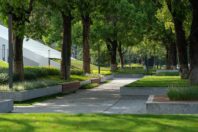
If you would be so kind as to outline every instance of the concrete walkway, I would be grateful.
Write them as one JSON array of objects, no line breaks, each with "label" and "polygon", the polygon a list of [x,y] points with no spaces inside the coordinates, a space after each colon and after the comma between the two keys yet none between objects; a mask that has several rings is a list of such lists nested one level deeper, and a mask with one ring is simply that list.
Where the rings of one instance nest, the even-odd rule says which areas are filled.
[{"label": "concrete walkway", "polygon": [[66,96],[38,103],[32,106],[15,106],[14,111],[14,112],[19,113],[42,113],[47,112],[54,113],[52,112],[61,113],[100,113],[121,114],[141,114],[146,113],[146,105],[145,107],[146,98],[128,97],[120,97],[120,95],[119,90],[121,86],[128,84],[138,79],[126,78],[116,78],[109,83],[101,85],[98,87],[94,89],[88,90],[81,90],[74,94],[66,95]]}]

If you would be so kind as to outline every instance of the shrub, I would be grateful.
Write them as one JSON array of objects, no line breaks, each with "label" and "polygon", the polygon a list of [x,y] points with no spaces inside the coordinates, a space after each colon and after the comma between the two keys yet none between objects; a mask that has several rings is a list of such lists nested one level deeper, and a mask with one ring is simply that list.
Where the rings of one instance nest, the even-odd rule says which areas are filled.
[{"label": "shrub", "polygon": [[[33,89],[42,88],[49,86],[57,85],[58,84],[62,82],[59,80],[46,80],[40,79],[42,80],[37,81],[39,80],[31,81],[26,81],[21,83],[21,82],[14,83],[13,88],[14,91],[20,91]],[[8,86],[9,85],[0,85],[0,91],[8,91],[10,90]]]},{"label": "shrub", "polygon": [[0,73],[0,84],[4,84],[8,82],[8,74],[6,73]]},{"label": "shrub", "polygon": [[85,73],[81,70],[75,70],[77,69],[73,70],[72,68],[71,73],[71,74],[76,75],[83,75]]},{"label": "shrub", "polygon": [[194,100],[198,100],[198,87],[196,86],[183,87],[177,86],[173,86],[171,87],[170,87],[167,94],[170,99],[170,100],[181,101],[187,101]]},{"label": "shrub", "polygon": [[27,79],[32,77],[31,76],[32,74],[33,78],[39,78],[43,77],[56,75],[60,75],[60,71],[59,70],[55,68],[43,67],[25,67],[25,72],[24,70],[25,76]]}]

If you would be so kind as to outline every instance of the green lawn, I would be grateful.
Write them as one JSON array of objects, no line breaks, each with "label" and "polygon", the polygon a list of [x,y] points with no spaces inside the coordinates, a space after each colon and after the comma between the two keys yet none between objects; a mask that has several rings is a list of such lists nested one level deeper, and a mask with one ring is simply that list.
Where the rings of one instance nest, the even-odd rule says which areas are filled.
[{"label": "green lawn", "polygon": [[[83,61],[75,59],[71,59],[71,69],[74,70],[78,70],[82,71],[83,65]],[[110,75],[111,74],[110,67],[100,67],[101,71],[101,74],[104,75]],[[98,66],[92,64],[90,65],[92,74],[98,74]],[[60,63],[60,60],[53,60],[55,61],[59,63]]]},{"label": "green lawn", "polygon": [[173,85],[180,86],[187,86],[189,85],[188,80],[183,80],[179,78],[181,77],[177,76],[147,76],[139,80],[128,85],[125,86],[128,87],[168,87]]},{"label": "green lawn", "polygon": [[5,132],[63,132],[75,132],[79,131],[86,132],[118,132],[116,131],[123,132],[162,132],[197,132],[198,128],[198,115],[156,115],[158,116],[150,115],[102,115],[98,114],[84,115],[85,114],[78,115],[56,114],[2,114],[0,117],[0,131]]}]

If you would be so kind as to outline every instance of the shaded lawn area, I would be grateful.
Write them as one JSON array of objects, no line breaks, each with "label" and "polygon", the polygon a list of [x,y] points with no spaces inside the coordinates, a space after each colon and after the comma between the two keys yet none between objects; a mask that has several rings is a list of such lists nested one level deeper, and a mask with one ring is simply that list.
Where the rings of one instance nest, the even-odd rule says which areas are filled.
[{"label": "shaded lawn area", "polygon": [[140,132],[168,132],[166,131],[173,132],[197,132],[198,128],[198,115],[140,115],[112,115],[92,114],[88,115],[84,114],[80,115],[55,114],[54,114],[2,114],[0,117],[0,131],[5,132],[9,132],[13,131],[18,132],[50,132],[79,131],[88,132],[92,131],[103,132],[129,131]]},{"label": "shaded lawn area", "polygon": [[128,85],[125,86],[128,87],[165,87],[174,86],[172,85],[177,86],[188,86],[189,84],[188,80],[183,80],[179,77],[181,76],[147,76],[139,80]]}]

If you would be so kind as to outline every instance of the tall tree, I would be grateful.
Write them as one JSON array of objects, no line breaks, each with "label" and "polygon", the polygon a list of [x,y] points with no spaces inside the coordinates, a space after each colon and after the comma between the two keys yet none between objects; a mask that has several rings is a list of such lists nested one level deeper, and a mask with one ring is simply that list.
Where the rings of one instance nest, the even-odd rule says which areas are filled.
[{"label": "tall tree", "polygon": [[191,29],[190,36],[190,82],[193,84],[198,84],[198,1],[196,0],[189,0],[191,4],[192,8],[192,16],[193,16]]},{"label": "tall tree", "polygon": [[84,73],[89,73],[91,72],[90,65],[91,60],[90,57],[90,30],[92,22],[91,18],[91,14],[95,11],[98,5],[97,6],[97,1],[83,0],[77,0],[77,4],[78,10],[80,14],[82,22],[83,28],[83,33],[82,31],[83,39],[83,69]]},{"label": "tall tree", "polygon": [[187,44],[185,32],[184,28],[185,12],[181,11],[185,9],[184,2],[179,0],[166,0],[167,5],[170,12],[171,13],[175,28],[176,37],[176,41],[178,54],[180,69],[181,74],[181,78],[186,79],[187,79],[189,74],[188,61]]},{"label": "tall tree", "polygon": [[23,81],[24,79],[24,73],[23,54],[23,41],[26,30],[26,23],[30,21],[29,20],[31,13],[33,9],[33,4],[35,0],[27,0],[23,1],[19,0],[9,0],[11,1],[0,0],[1,9],[1,13],[5,14],[4,15],[4,16],[8,16],[8,14],[11,14],[13,19],[12,18],[13,28],[13,35],[14,53],[14,73],[20,81]]},{"label": "tall tree", "polygon": [[72,0],[66,0],[68,1],[62,0],[52,0],[50,4],[51,4],[52,8],[55,8],[57,12],[57,10],[58,10],[62,18],[63,23],[62,21],[63,35],[62,47],[61,52],[61,74],[62,78],[66,80],[70,78],[70,74],[71,74],[70,70],[71,66],[71,54],[72,36],[72,18],[73,20],[72,11],[74,3]]}]

